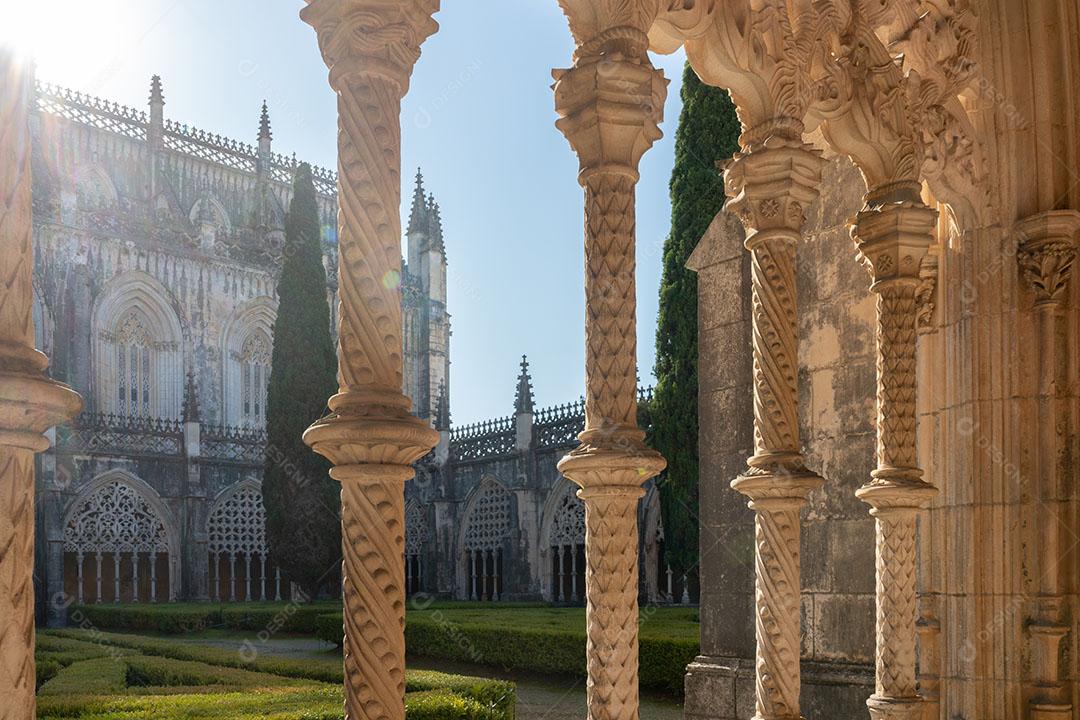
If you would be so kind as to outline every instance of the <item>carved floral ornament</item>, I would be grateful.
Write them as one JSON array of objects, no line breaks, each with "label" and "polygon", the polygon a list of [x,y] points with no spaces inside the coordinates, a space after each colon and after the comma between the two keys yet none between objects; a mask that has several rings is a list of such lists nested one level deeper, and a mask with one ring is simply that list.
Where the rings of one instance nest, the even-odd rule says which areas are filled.
[{"label": "carved floral ornament", "polygon": [[818,129],[833,150],[851,157],[862,171],[871,190],[926,181],[937,200],[948,204],[961,228],[985,223],[989,205],[981,149],[960,98],[976,76],[974,17],[963,0],[666,0],[649,33],[651,50],[668,54],[685,45],[690,62],[704,82],[729,89],[744,129],[741,144],[745,153],[772,136],[800,141],[804,132]]},{"label": "carved floral ornament", "polygon": [[407,91],[412,68],[420,57],[422,43],[438,30],[438,23],[431,17],[439,8],[439,0],[306,0],[308,4],[301,12],[301,19],[316,29],[320,50],[330,70],[330,84],[339,90],[338,82],[352,75],[381,76],[398,84],[402,95]]}]

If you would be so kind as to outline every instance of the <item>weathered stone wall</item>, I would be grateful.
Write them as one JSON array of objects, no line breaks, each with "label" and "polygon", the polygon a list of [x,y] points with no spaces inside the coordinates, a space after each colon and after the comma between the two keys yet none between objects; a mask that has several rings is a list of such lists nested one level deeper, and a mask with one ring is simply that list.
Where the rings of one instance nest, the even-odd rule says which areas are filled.
[{"label": "weathered stone wall", "polygon": [[[874,603],[874,528],[865,506],[853,494],[874,468],[874,307],[866,271],[858,264],[846,221],[858,209],[866,185],[848,160],[834,159],[826,165],[823,196],[808,211],[807,231],[798,249],[797,281],[800,316],[800,420],[806,462],[827,480],[823,488],[812,495],[804,519],[801,547],[803,576],[803,711],[807,717],[858,718],[866,715],[864,702],[873,687]],[[744,469],[753,449],[753,414],[749,255],[742,245],[744,232],[737,218],[721,212],[707,231],[690,262],[699,275],[699,364],[700,391],[702,656],[687,677],[686,717],[692,720],[727,720],[754,715],[754,519],[744,497],[727,486]]]}]

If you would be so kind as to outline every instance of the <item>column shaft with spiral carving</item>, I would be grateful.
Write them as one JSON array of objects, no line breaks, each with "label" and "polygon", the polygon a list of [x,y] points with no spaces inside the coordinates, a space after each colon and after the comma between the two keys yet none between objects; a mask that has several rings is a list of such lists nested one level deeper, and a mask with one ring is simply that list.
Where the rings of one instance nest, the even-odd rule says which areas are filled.
[{"label": "column shaft with spiral carving", "polygon": [[728,168],[725,179],[730,199],[726,207],[740,217],[747,229],[746,248],[751,251],[755,452],[746,473],[732,482],[732,487],[747,496],[755,513],[756,641],[756,718],[760,720],[794,720],[800,718],[800,608],[801,604],[800,513],[809,493],[824,482],[805,467],[801,453],[798,414],[798,327],[795,271],[796,247],[801,235],[805,210],[817,195],[822,167],[821,155],[800,141],[798,127],[786,137],[780,133],[745,148]]},{"label": "column shaft with spiral carving", "polygon": [[[585,190],[586,422],[580,446],[561,460],[559,470],[582,488],[578,494],[586,507],[586,561],[588,709],[589,720],[638,720],[638,562],[637,504],[643,493],[641,484],[661,471],[665,464],[659,454],[647,448],[637,422],[636,307],[635,290],[635,190],[639,158],[661,134],[658,127],[667,84],[648,59],[646,33],[635,27],[618,25],[589,35],[579,46],[573,69],[555,72],[558,124],[579,156],[581,171],[579,179]],[[581,31],[571,16],[571,27]]]},{"label": "column shaft with spiral carving", "polygon": [[1067,514],[1061,503],[1068,484],[1068,470],[1062,467],[1063,428],[1069,420],[1060,395],[1068,354],[1066,338],[1060,329],[1068,295],[1072,269],[1077,253],[1077,241],[1080,230],[1080,212],[1065,210],[1038,214],[1021,221],[1016,228],[1019,242],[1018,260],[1024,277],[1035,296],[1035,307],[1038,317],[1038,423],[1035,459],[1038,501],[1043,511],[1038,513],[1039,558],[1037,592],[1027,625],[1032,660],[1027,685],[1029,697],[1028,716],[1036,720],[1073,717],[1073,702],[1069,686],[1062,678],[1061,650],[1071,630],[1063,588],[1066,580],[1061,568],[1064,533],[1070,532],[1061,521]]},{"label": "column shaft with spiral carving", "polygon": [[338,100],[339,120],[339,393],[329,400],[330,414],[307,430],[304,441],[335,464],[330,476],[342,483],[345,717],[351,720],[400,720],[404,719],[405,657],[404,482],[414,475],[411,465],[437,444],[438,433],[410,413],[410,401],[402,394],[402,322],[400,306],[400,106],[423,41],[438,29],[431,15],[438,10],[438,0],[309,0],[300,17],[315,28]]},{"label": "column shaft with spiral carving", "polygon": [[873,720],[914,720],[922,715],[922,701],[917,688],[917,598],[916,569],[917,515],[937,490],[923,479],[917,463],[916,424],[917,374],[916,370],[920,279],[920,264],[932,243],[937,213],[920,202],[918,183],[904,183],[868,195],[867,207],[857,215],[854,235],[860,255],[872,276],[871,290],[877,295],[877,466],[870,481],[857,490],[857,496],[869,504],[876,521],[876,690],[867,703]]},{"label": "column shaft with spiral carving", "polygon": [[46,450],[49,444],[42,434],[49,428],[76,415],[81,406],[81,398],[68,387],[46,378],[47,358],[34,348],[35,338],[32,311],[32,270],[31,145],[29,116],[35,84],[30,73],[9,50],[0,47],[0,146],[4,151],[0,156],[0,697],[0,720],[29,720],[35,716],[34,607],[34,453]]}]

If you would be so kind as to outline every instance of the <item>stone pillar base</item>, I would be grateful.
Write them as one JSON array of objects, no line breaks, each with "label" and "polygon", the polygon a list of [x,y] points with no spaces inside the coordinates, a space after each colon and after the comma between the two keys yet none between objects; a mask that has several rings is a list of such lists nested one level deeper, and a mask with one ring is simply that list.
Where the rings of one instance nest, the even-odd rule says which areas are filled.
[{"label": "stone pillar base", "polygon": [[[753,658],[699,656],[688,666],[684,684],[684,720],[747,720],[755,716],[755,675]],[[860,720],[867,717],[867,699],[874,690],[874,674],[872,665],[834,662],[817,662],[804,660],[801,664],[802,680],[801,702],[804,718],[828,718]]]},{"label": "stone pillar base", "polygon": [[684,720],[739,720],[753,716],[755,699],[752,667],[747,661],[735,658],[699,656],[687,668],[684,684]]}]

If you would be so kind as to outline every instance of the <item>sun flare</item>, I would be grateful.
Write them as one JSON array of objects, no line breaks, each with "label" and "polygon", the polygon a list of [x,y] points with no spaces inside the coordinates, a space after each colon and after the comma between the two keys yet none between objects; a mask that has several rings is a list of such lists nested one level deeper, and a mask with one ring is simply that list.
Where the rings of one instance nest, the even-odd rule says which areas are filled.
[{"label": "sun flare", "polygon": [[115,12],[117,3],[111,2],[87,2],[76,0],[40,0],[36,2],[6,3],[0,14],[0,44],[13,48],[21,55],[32,59],[41,68],[68,67],[78,64],[91,67],[103,66],[113,60],[123,23],[123,13]]}]

